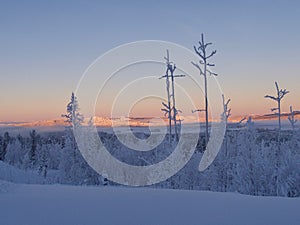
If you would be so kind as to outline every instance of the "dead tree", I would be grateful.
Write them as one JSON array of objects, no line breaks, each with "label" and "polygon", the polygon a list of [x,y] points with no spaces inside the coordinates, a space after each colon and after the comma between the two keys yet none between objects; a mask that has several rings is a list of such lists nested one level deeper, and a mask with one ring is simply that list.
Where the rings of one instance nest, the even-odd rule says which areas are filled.
[{"label": "dead tree", "polygon": [[265,98],[269,98],[277,102],[277,107],[275,108],[271,108],[271,112],[276,111],[278,112],[274,114],[278,116],[279,134],[278,138],[280,138],[281,124],[281,101],[285,95],[289,93],[290,92],[285,89],[279,89],[278,83],[276,81],[275,84],[277,93],[276,94],[278,95],[274,96],[266,95]]},{"label": "dead tree", "polygon": [[[176,109],[175,92],[175,80],[173,80],[177,77],[183,77],[186,75],[174,75],[174,73],[176,69],[176,65],[172,62],[170,62],[169,57],[169,52],[167,49],[167,57],[164,57],[166,61],[166,64],[167,68],[166,73],[164,76],[160,77],[160,79],[165,78],[166,80],[166,86],[168,103],[167,104],[163,103],[162,104],[166,107],[160,110],[164,111],[167,115],[168,113],[169,125],[169,134],[171,138],[172,130],[172,120],[174,124],[175,139],[178,140],[178,132],[177,121],[178,110]],[[170,88],[170,79],[171,81],[171,91]]]},{"label": "dead tree", "polygon": [[201,40],[197,43],[199,43],[199,47],[194,46],[195,53],[200,57],[199,63],[191,62],[199,71],[202,76],[204,77],[205,99],[205,112],[206,130],[205,134],[206,140],[206,145],[208,141],[209,132],[208,131],[208,122],[209,124],[208,117],[208,95],[207,78],[207,74],[217,76],[217,74],[212,72],[209,68],[215,66],[215,65],[208,62],[209,59],[217,53],[216,49],[209,53],[207,51],[207,47],[213,43],[205,43],[203,34],[201,34]]},{"label": "dead tree", "polygon": [[224,184],[225,191],[227,190],[228,182],[228,166],[229,166],[227,158],[228,158],[228,138],[227,127],[228,119],[231,115],[231,109],[228,108],[229,102],[230,104],[231,99],[225,100],[225,97],[222,93],[222,99],[223,111],[221,114],[221,120],[225,123],[226,127],[225,138],[225,166],[224,164],[225,168],[224,175],[223,179],[225,180],[225,186]]},{"label": "dead tree", "polygon": [[228,119],[231,115],[231,109],[228,109],[228,104],[230,103],[231,99],[229,99],[226,101],[225,102],[225,97],[226,96],[222,95],[223,113],[222,112],[221,117],[222,121],[224,121],[227,127]]},{"label": "dead tree", "polygon": [[288,117],[289,122],[290,121],[293,131],[295,129],[295,125],[297,122],[297,120],[295,118],[295,112],[293,110],[292,106],[290,106],[290,113]]},{"label": "dead tree", "polygon": [[225,151],[226,158],[227,156],[227,129],[228,119],[231,115],[231,109],[228,108],[229,102],[230,104],[231,99],[225,100],[225,96],[223,95],[222,94],[222,99],[223,111],[221,115],[221,120],[225,123],[226,127],[225,140],[226,153]]}]

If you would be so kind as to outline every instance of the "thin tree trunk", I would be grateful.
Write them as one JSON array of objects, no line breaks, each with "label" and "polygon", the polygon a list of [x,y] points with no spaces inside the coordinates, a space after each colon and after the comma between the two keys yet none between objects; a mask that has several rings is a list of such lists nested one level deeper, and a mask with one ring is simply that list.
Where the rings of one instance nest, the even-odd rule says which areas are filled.
[{"label": "thin tree trunk", "polygon": [[169,84],[169,80],[168,73],[166,79],[168,80],[166,81],[167,85],[166,85],[168,100],[168,108],[169,112],[168,110],[169,127],[169,143],[171,143],[172,128],[171,117],[172,117],[171,114],[171,106],[170,93]]},{"label": "thin tree trunk", "polygon": [[207,88],[207,80],[205,75],[205,110],[206,126],[206,131],[205,135],[206,139],[206,146],[208,142],[209,131],[208,130],[209,123],[208,122],[208,103]]},{"label": "thin tree trunk", "polygon": [[175,98],[174,83],[173,71],[171,72],[172,86],[172,92],[173,108],[173,112],[174,128],[176,141],[178,141],[177,125],[176,116],[176,111]]},{"label": "thin tree trunk", "polygon": [[[205,138],[206,138],[205,142],[207,147],[209,133],[208,128],[209,124],[208,126],[208,95],[207,91],[208,93],[207,82],[207,68],[206,63],[207,63],[205,59],[204,64],[204,73],[205,89],[205,113],[206,127]],[[204,57],[206,57],[206,54],[204,50]]]}]

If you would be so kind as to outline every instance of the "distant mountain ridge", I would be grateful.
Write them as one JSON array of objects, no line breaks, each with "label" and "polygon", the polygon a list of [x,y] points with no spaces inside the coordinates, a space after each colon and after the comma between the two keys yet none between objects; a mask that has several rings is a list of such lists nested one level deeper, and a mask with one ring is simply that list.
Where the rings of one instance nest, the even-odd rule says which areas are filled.
[{"label": "distant mountain ridge", "polygon": [[[116,126],[128,126],[128,124],[131,126],[149,126],[150,123],[153,126],[157,125],[161,125],[165,122],[167,122],[167,118],[143,117],[125,117],[113,118],[96,116],[92,119],[95,126],[109,127]],[[67,124],[62,117],[58,119],[37,121],[31,122],[6,122],[0,121],[0,126],[24,127],[43,127],[64,126],[68,125]],[[239,116],[234,116],[229,119],[229,122],[235,123],[246,117],[247,118],[250,116],[252,117],[253,121],[276,120],[277,118],[277,114],[265,114],[263,115],[257,115]],[[198,121],[197,116],[191,116],[187,117],[182,117],[183,123],[197,123]],[[295,118],[300,119],[300,111],[294,112]],[[283,119],[287,119],[290,113],[283,113],[282,116]],[[86,118],[83,124],[88,125],[90,119]],[[204,122],[204,118],[200,118],[200,122]]]}]

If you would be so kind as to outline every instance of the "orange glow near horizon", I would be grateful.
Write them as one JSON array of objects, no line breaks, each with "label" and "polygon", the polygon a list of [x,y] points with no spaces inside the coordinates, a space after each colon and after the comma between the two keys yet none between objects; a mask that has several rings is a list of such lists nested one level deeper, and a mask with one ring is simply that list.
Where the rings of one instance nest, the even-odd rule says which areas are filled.
[{"label": "orange glow near horizon", "polygon": [[[216,50],[217,54],[209,58],[209,68],[219,76],[207,76],[210,113],[216,118],[220,117],[219,109],[221,105],[221,91],[227,99],[231,99],[229,106],[233,120],[250,115],[261,115],[274,113],[270,109],[276,107],[276,102],[269,99],[264,99],[265,95],[276,95],[275,80],[282,89],[287,89],[290,93],[286,95],[282,101],[282,112],[287,114],[291,105],[295,111],[300,111],[300,70],[299,17],[300,1],[249,1],[245,4],[237,1],[205,1],[192,4],[175,2],[170,4],[164,0],[154,5],[150,0],[142,4],[130,3],[117,4],[109,1],[73,1],[71,5],[66,1],[57,2],[43,1],[38,4],[34,1],[6,1],[1,6],[1,38],[2,42],[0,66],[0,122],[30,122],[59,119],[65,113],[72,91],[78,96],[80,112],[87,118],[96,115],[100,117],[112,117],[111,111],[114,100],[119,99],[114,112],[115,116],[148,117],[164,117],[161,103],[166,96],[166,79],[160,79],[166,72],[166,63],[164,58],[168,48],[171,63],[176,64],[175,74],[186,76],[175,78],[176,106],[186,117],[190,116],[192,110],[204,108],[204,77],[191,62],[198,62],[202,58],[195,54],[194,45],[198,46],[202,31],[207,42],[213,44],[206,47],[209,52]],[[153,94],[162,98],[152,101],[145,99],[128,110],[128,106],[138,99]],[[215,9],[213,19],[210,10],[203,10],[199,13],[200,7]],[[152,44],[143,46],[143,40],[151,40]],[[136,51],[129,43],[139,43]],[[204,119],[204,113],[200,113],[200,117]]]},{"label": "orange glow near horizon", "polygon": [[[32,122],[37,121],[57,119],[61,118],[61,114],[65,113],[64,108],[65,110],[66,103],[59,106],[53,106],[47,105],[47,107],[42,107],[37,110],[33,111],[31,107],[22,108],[21,112],[17,106],[11,107],[7,107],[1,110],[0,121],[5,122]],[[243,104],[238,104],[233,101],[230,107],[232,110],[232,118],[241,118],[248,115],[258,115],[271,114],[270,108],[276,107],[275,102],[264,100],[266,101],[254,102],[253,100],[252,104],[245,103]],[[161,108],[161,101],[153,101],[151,102],[147,101],[145,102],[136,104],[130,112],[129,117],[163,117],[164,113],[160,110]],[[96,111],[96,116],[111,118],[111,113],[109,108],[104,108]],[[286,103],[282,105],[283,112],[289,112],[289,105],[290,104]],[[119,112],[117,116],[129,116],[125,113]],[[200,118],[205,116],[200,113]],[[296,111],[297,109],[295,106],[294,108]]]}]

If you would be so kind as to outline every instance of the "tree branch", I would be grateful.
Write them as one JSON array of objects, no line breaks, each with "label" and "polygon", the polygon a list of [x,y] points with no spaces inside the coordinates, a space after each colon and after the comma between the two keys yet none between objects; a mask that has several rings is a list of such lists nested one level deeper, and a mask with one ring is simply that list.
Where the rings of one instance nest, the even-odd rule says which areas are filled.
[{"label": "tree branch", "polygon": [[263,96],[266,98],[269,98],[273,100],[278,101],[278,98],[268,95]]},{"label": "tree branch", "polygon": [[201,55],[201,51],[200,53],[194,45],[194,49],[197,55],[199,55],[201,59],[202,58],[204,60],[206,60],[202,54]]},{"label": "tree branch", "polygon": [[204,112],[206,110],[204,109],[197,109],[195,110],[191,110],[192,113],[199,112]]},{"label": "tree branch", "polygon": [[213,51],[212,51],[210,55],[205,58],[208,59],[217,53],[217,51],[215,50]]},{"label": "tree branch", "polygon": [[204,74],[201,68],[198,64],[191,61],[192,65],[193,65],[199,70],[201,75],[205,75]]},{"label": "tree branch", "polygon": [[208,68],[207,71],[210,75],[218,76],[218,74],[210,71]]}]

